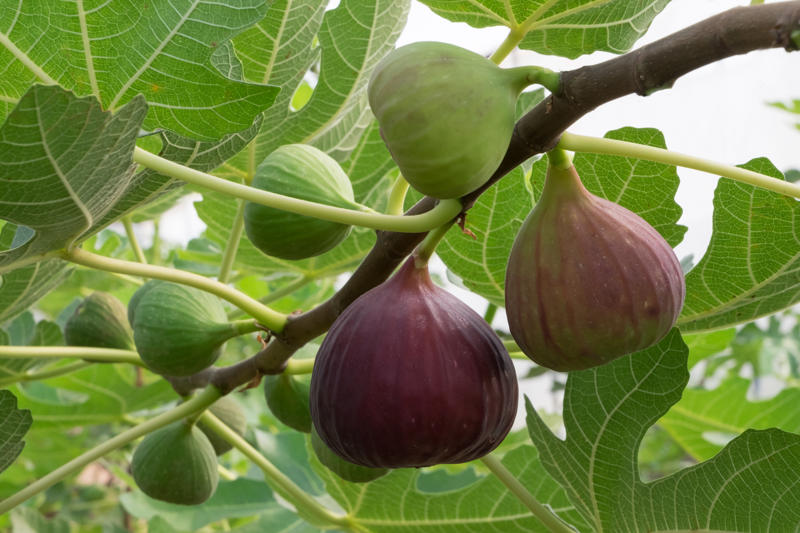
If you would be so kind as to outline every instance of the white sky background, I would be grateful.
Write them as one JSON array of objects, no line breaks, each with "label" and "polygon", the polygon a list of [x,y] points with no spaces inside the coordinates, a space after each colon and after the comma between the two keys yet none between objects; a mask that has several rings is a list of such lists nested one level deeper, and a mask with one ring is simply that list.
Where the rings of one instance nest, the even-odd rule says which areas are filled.
[{"label": "white sky background", "polygon": [[[766,156],[780,169],[800,168],[800,132],[794,126],[796,116],[768,106],[766,102],[785,101],[800,97],[800,54],[777,49],[752,53],[727,59],[695,71],[679,79],[672,89],[657,92],[646,98],[633,95],[606,104],[583,118],[570,128],[571,132],[602,137],[607,131],[627,126],[654,127],[663,132],[669,149],[734,165],[743,163],[755,157]],[[679,258],[693,253],[695,262],[701,258],[710,240],[713,205],[713,191],[718,177],[696,171],[678,168],[681,183],[675,199],[684,211],[679,223],[689,226],[684,241],[675,249]],[[508,30],[501,28],[474,29],[463,23],[451,23],[437,16],[421,3],[413,2],[408,24],[397,45],[426,40],[449,42],[485,55],[492,53],[505,37]],[[661,14],[656,17],[647,35],[637,43],[639,47],[727,9],[750,2],[743,0],[672,0]],[[162,239],[170,242],[185,243],[204,229],[191,204],[199,195],[192,195],[167,215],[161,226]],[[517,50],[502,66],[533,64],[556,70],[568,70],[600,62],[615,56],[607,53],[597,53],[572,60]],[[544,379],[529,380],[521,384],[522,392],[533,395],[537,407],[549,411],[558,410],[559,398],[549,393],[551,374]],[[450,285],[450,290],[482,314],[486,301],[471,293]],[[137,231],[146,243],[152,233],[150,226],[138,225]],[[501,309],[494,323],[495,327],[507,328],[504,314]],[[431,265],[434,272],[445,273],[440,261]],[[528,365],[523,362],[518,364],[521,376]],[[525,424],[520,415],[515,426]]]}]

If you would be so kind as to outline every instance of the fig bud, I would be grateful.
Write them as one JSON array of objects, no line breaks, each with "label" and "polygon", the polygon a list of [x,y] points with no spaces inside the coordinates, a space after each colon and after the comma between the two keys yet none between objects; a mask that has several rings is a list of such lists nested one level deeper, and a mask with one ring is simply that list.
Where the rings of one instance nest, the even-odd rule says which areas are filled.
[{"label": "fig bud", "polygon": [[111,294],[97,291],[85,298],[66,322],[64,332],[66,344],[73,346],[84,346],[133,350],[133,335],[126,318],[126,306]]},{"label": "fig bud", "polygon": [[215,492],[218,482],[217,462],[213,447],[203,432],[192,425],[179,421],[155,431],[145,437],[135,450],[131,463],[131,471],[137,486],[146,494],[152,498],[171,503],[186,505],[196,505],[204,502]]},{"label": "fig bud", "polygon": [[[312,146],[300,144],[283,145],[267,156],[257,169],[252,186],[259,189],[283,195],[333,206],[351,209],[362,209],[355,201],[351,182],[337,162],[325,153]],[[249,202],[245,206],[244,217],[246,234],[251,242],[265,254],[284,259],[296,260],[319,255],[333,248],[348,236],[351,226],[293,213],[255,203]]]},{"label": "fig bud", "polygon": [[309,381],[304,377],[296,377],[284,373],[277,375],[269,375],[264,377],[264,389],[266,402],[275,417],[284,424],[300,432],[310,433],[312,425],[309,407]]},{"label": "fig bud", "polygon": [[425,266],[417,267],[412,257],[386,282],[360,296],[334,322],[318,351],[311,379],[310,406],[313,425],[324,443],[347,462],[374,468],[422,467],[441,463],[461,463],[482,457],[496,447],[510,430],[517,410],[517,383],[513,364],[500,339],[480,316],[450,293],[434,285]]},{"label": "fig bud", "polygon": [[212,365],[220,355],[225,341],[241,333],[233,323],[229,323],[221,299],[204,291],[176,283],[156,280],[143,285],[133,296],[135,300],[133,326],[135,344],[141,358],[150,369],[159,374],[170,376],[184,376],[196,373]]},{"label": "fig bud", "polygon": [[376,67],[369,82],[368,95],[370,106],[378,121],[383,139],[406,180],[419,192],[440,199],[460,197],[480,187],[498,167],[508,148],[515,122],[516,101],[523,88],[530,84],[528,67],[502,69],[483,56],[450,44],[434,42],[419,42],[400,47],[387,55]]},{"label": "fig bud", "polygon": [[578,370],[601,365],[623,355],[641,350],[658,342],[675,324],[684,301],[685,285],[681,267],[671,247],[649,223],[626,208],[591,194],[584,188],[574,166],[559,169],[550,165],[540,199],[525,221],[516,238],[508,262],[505,286],[505,303],[511,334],[524,353],[539,365],[558,371]]}]

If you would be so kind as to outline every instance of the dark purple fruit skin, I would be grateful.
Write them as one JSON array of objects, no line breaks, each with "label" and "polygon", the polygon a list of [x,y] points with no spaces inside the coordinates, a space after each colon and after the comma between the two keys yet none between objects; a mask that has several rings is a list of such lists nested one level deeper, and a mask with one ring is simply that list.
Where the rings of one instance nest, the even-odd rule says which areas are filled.
[{"label": "dark purple fruit skin", "polygon": [[604,364],[623,355],[641,350],[658,342],[675,324],[685,298],[685,281],[680,264],[671,247],[649,223],[624,207],[591,194],[584,188],[574,167],[567,169],[549,169],[541,197],[518,233],[510,255],[506,276],[506,309],[511,333],[523,352],[539,365],[558,371],[580,370]]},{"label": "dark purple fruit skin", "polygon": [[420,467],[443,463],[460,463],[480,458],[498,446],[511,428],[517,409],[518,388],[513,364],[504,346],[492,329],[480,316],[455,297],[432,283],[426,267],[418,268],[411,257],[390,280],[362,295],[342,313],[334,323],[318,351],[311,379],[310,406],[313,424],[321,439],[337,454],[349,462],[374,468]]}]

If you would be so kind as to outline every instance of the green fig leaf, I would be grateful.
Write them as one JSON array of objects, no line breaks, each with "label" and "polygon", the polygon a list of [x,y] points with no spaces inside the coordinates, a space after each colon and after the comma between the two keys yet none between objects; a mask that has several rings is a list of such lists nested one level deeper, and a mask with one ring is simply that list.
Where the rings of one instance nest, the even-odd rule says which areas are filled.
[{"label": "green fig leaf", "polygon": [[0,390],[0,472],[6,470],[18,457],[25,445],[23,438],[32,424],[31,411],[17,408],[17,399],[11,391],[5,390]]},{"label": "green fig leaf", "polygon": [[[43,0],[29,5],[5,6],[0,13],[0,30],[7,44],[0,49],[0,65],[5,74],[0,102],[16,101],[34,81],[59,85],[81,96],[92,95],[99,99],[103,108],[115,112],[141,93],[152,104],[144,125],[148,130],[169,129],[191,138],[211,140],[248,128],[259,113],[271,105],[279,89],[261,84],[245,83],[227,78],[211,65],[210,57],[214,49],[264,16],[268,4],[263,0],[237,0],[233,2],[215,2],[149,3],[145,10],[139,2],[126,0],[102,4],[87,10],[82,3],[61,4],[55,0]],[[0,118],[10,111],[5,102],[0,109]]]},{"label": "green fig leaf", "polygon": [[606,1],[586,0],[526,1],[500,2],[493,0],[420,0],[440,16],[455,22],[465,22],[474,27],[505,26],[526,35],[518,47],[541,53],[573,58],[600,50],[619,54],[628,51],[633,45],[648,29],[652,21],[668,4],[670,0],[614,0]]},{"label": "green fig leaf", "polygon": [[800,436],[773,429],[761,431],[749,430],[735,439],[712,459],[649,483],[641,482],[637,466],[638,449],[647,429],[678,401],[688,380],[686,366],[688,350],[674,329],[662,342],[646,350],[620,358],[601,367],[569,373],[564,400],[565,441],[556,437],[537,414],[528,399],[528,429],[548,472],[563,486],[586,521],[594,526],[583,531],[614,531],[626,528],[639,531],[657,531],[698,529],[751,532],[792,529],[800,519],[800,493],[786,489],[800,484],[800,472],[790,466],[800,460]]},{"label": "green fig leaf", "polygon": [[793,433],[800,433],[800,412],[794,408],[800,401],[800,389],[794,388],[784,389],[771,399],[762,401],[748,401],[748,391],[753,385],[752,381],[738,377],[732,377],[713,390],[699,389],[686,389],[682,397],[658,423],[662,427],[693,457],[699,461],[708,460],[718,453],[726,443],[749,428],[756,429],[776,428]]},{"label": "green fig leaf", "polygon": [[[458,489],[432,494],[419,488],[422,471],[418,469],[398,469],[370,483],[352,483],[344,480],[320,464],[316,457],[311,457],[311,464],[325,483],[328,492],[356,521],[375,533],[388,532],[453,533],[497,531],[525,531],[545,533],[549,531],[494,475],[482,476],[476,481]],[[503,458],[503,465],[528,489],[538,501],[555,509],[559,517],[576,527],[580,531],[587,531],[588,527],[567,498],[565,493],[545,471],[534,448],[528,445],[521,445],[508,452]]]},{"label": "green fig leaf", "polygon": [[134,167],[131,156],[146,108],[143,98],[137,98],[113,115],[103,109],[95,98],[78,98],[58,86],[36,86],[28,91],[0,129],[0,196],[4,199],[0,217],[25,228],[27,236],[18,228],[11,248],[0,252],[0,273],[43,259],[57,250],[85,239],[96,220],[101,219],[121,196],[132,178]]},{"label": "green fig leaf", "polygon": [[[800,229],[800,206],[793,198],[721,177],[715,190],[713,224],[711,240],[704,256],[686,276],[686,300],[678,324],[682,331],[693,331],[719,329],[750,321],[790,306],[800,301],[800,291],[786,288],[800,286],[800,269],[795,268],[800,262],[800,241],[795,237]],[[783,175],[764,157],[745,163],[744,168],[783,180]]]}]

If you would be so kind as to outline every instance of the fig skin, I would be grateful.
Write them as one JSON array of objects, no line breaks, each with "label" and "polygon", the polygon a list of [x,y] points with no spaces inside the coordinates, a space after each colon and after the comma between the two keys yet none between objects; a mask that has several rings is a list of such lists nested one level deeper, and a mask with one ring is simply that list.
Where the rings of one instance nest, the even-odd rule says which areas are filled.
[{"label": "fig skin", "polygon": [[604,364],[621,356],[647,348],[662,339],[675,324],[684,302],[685,284],[681,266],[671,247],[649,223],[624,207],[589,193],[582,184],[574,166],[564,169],[549,166],[541,197],[525,221],[516,238],[508,262],[505,287],[506,310],[511,334],[524,353],[539,365],[558,371],[580,370]]},{"label": "fig skin", "polygon": [[177,283],[155,280],[144,285],[132,296],[135,300],[133,326],[135,346],[141,358],[148,368],[159,374],[169,376],[184,376],[196,373],[212,365],[221,354],[224,342],[239,334],[234,324],[229,322],[221,299],[204,291]]},{"label": "fig skin", "polygon": [[[246,415],[237,401],[229,396],[223,396],[210,407],[209,411],[232,430],[240,435],[244,435],[247,425]],[[214,449],[215,455],[219,456],[234,448],[231,444],[211,429],[200,419],[196,425],[206,436]]]},{"label": "fig skin", "polygon": [[[257,169],[252,186],[259,189],[283,195],[333,206],[351,209],[362,209],[355,201],[351,182],[337,162],[325,153],[312,146],[300,144],[283,145],[267,156]],[[349,235],[351,226],[293,213],[247,201],[244,212],[245,230],[249,240],[261,251],[270,256],[291,260],[297,260],[319,255],[332,249]]]},{"label": "fig skin", "polygon": [[73,346],[84,346],[130,350],[134,349],[133,333],[127,321],[126,306],[112,295],[104,292],[97,291],[85,298],[66,322],[64,332],[66,344]]},{"label": "fig skin", "polygon": [[145,437],[135,450],[131,463],[131,471],[138,487],[151,498],[171,503],[186,505],[196,505],[204,502],[214,494],[218,483],[217,461],[212,445],[201,430],[182,421],[178,421],[153,432]]},{"label": "fig skin", "polygon": [[483,56],[450,44],[435,42],[419,42],[400,47],[387,55],[374,69],[368,87],[369,104],[379,123],[381,134],[393,158],[410,185],[423,194],[440,199],[461,197],[483,185],[498,167],[508,148],[515,122],[516,101],[522,89],[531,83],[528,67],[502,69]]},{"label": "fig skin", "polygon": [[267,405],[275,417],[284,424],[300,432],[310,433],[312,428],[311,417],[309,407],[309,394],[310,384],[306,379],[282,373],[278,375],[268,375],[264,377],[264,392]]},{"label": "fig skin", "polygon": [[417,267],[413,256],[387,281],[360,296],[335,321],[318,351],[311,379],[310,409],[314,427],[322,440],[331,450],[348,462],[374,468],[420,467],[443,463],[461,463],[482,457],[498,446],[510,429],[516,414],[518,389],[513,363],[499,338],[480,316],[454,296],[433,284],[425,266]]}]

